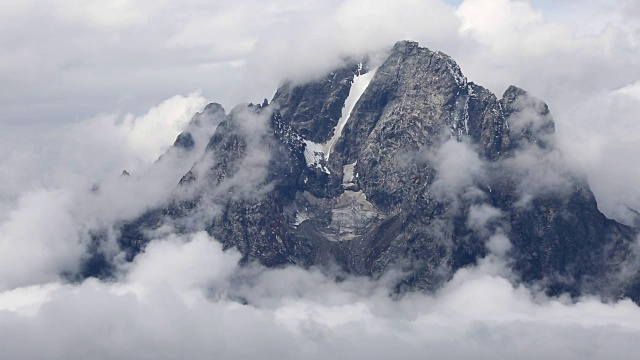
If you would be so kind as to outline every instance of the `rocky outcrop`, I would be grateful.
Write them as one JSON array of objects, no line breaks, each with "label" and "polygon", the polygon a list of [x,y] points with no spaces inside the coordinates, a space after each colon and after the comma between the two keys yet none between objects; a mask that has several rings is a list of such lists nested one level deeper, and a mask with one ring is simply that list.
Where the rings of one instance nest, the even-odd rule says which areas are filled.
[{"label": "rocky outcrop", "polygon": [[[291,264],[304,266],[336,264],[350,274],[375,276],[399,267],[406,274],[398,284],[398,290],[435,290],[457,270],[490,254],[503,258],[523,282],[544,284],[551,292],[590,293],[615,296],[634,293],[633,281],[619,276],[637,231],[602,216],[584,177],[569,171],[554,143],[554,124],[547,105],[517,87],[509,87],[500,99],[481,86],[467,81],[455,61],[445,54],[420,47],[414,42],[404,41],[396,44],[380,67],[370,69],[367,62],[349,62],[322,79],[306,84],[285,83],[276,93],[270,104],[240,106],[224,117],[200,159],[182,179],[170,205],[122,225],[120,243],[133,256],[145,246],[147,231],[169,224],[179,231],[205,230],[228,247],[236,247],[243,255],[243,261],[258,261],[270,267]],[[174,146],[187,150],[192,149],[190,134],[181,134]]]}]

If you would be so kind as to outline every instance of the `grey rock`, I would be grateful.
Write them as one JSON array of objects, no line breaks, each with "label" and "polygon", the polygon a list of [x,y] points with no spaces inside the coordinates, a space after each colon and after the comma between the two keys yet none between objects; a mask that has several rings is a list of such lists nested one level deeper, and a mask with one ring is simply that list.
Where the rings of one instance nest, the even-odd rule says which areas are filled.
[{"label": "grey rock", "polygon": [[[226,115],[210,139],[202,158],[181,180],[178,189],[191,189],[164,209],[156,209],[121,226],[120,244],[134,257],[148,240],[144,233],[171,222],[180,231],[206,230],[227,248],[236,247],[243,255],[243,262],[257,261],[267,266],[331,266],[336,264],[348,273],[376,277],[392,269],[401,269],[406,274],[396,286],[399,291],[413,290],[434,291],[459,270],[490,254],[502,256],[522,282],[545,286],[550,293],[595,294],[614,297],[627,295],[640,300],[638,270],[625,277],[619,276],[632,260],[630,247],[638,231],[608,219],[601,213],[584,176],[570,171],[554,144],[554,123],[546,103],[511,85],[500,99],[484,88],[467,80],[454,60],[442,53],[419,47],[416,42],[402,41],[394,45],[384,63],[376,69],[368,69],[367,61],[350,61],[324,78],[307,84],[284,84],[269,104],[243,106]],[[372,70],[375,74],[349,114],[342,113],[355,81]],[[266,119],[263,127],[248,131],[243,119],[247,117]],[[175,147],[190,148],[188,133],[178,137]],[[500,249],[490,243],[498,235],[509,241]],[[459,169],[448,163],[462,156],[468,157]],[[340,133],[337,127],[340,119],[347,119]],[[333,147],[325,145],[339,134]],[[494,215],[482,219],[481,210]],[[458,148],[461,154],[445,153]]]}]

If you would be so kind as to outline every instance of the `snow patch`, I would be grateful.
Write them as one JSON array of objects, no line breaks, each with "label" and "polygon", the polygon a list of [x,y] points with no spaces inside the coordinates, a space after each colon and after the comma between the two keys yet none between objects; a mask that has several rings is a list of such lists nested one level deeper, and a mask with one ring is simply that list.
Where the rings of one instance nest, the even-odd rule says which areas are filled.
[{"label": "snow patch", "polygon": [[468,127],[469,120],[469,97],[466,97],[465,100],[463,111],[463,121],[465,129],[466,135],[469,135],[469,125]]},{"label": "snow patch", "polygon": [[463,88],[467,86],[467,78],[463,75],[459,66],[456,62],[447,55],[440,52],[436,52],[440,55],[445,58],[445,62],[449,71],[453,78],[455,83],[460,87],[458,88]]},{"label": "snow patch", "polygon": [[453,114],[452,127],[451,132],[452,136],[456,136],[460,138],[464,135],[469,135],[469,100],[470,96],[469,95],[465,96],[462,96],[463,102],[459,97],[456,101],[456,108]]},{"label": "snow patch", "polygon": [[[367,88],[373,77],[376,71],[375,69],[365,74],[355,76],[347,98],[343,107],[341,117],[333,131],[333,137],[323,145],[323,152],[326,160],[328,161],[335,144],[340,137],[343,129],[347,122],[355,106]],[[359,75],[363,65],[360,62],[358,73]]]},{"label": "snow patch", "polygon": [[296,212],[296,216],[293,225],[297,226],[301,224],[303,222],[307,220],[309,220],[309,218],[308,214],[304,213]]},{"label": "snow patch", "polygon": [[357,166],[357,161],[354,162],[354,163],[346,165],[343,168],[343,185],[349,184],[353,183],[354,177],[354,171],[356,164]]},{"label": "snow patch", "polygon": [[317,168],[330,175],[330,171],[323,165],[322,161],[324,156],[323,149],[323,144],[319,144],[308,140],[304,140],[305,146],[304,155],[306,163],[309,168]]},{"label": "snow patch", "polygon": [[[375,69],[365,74],[360,75],[363,68],[363,63],[358,63],[358,72],[351,85],[348,96],[343,107],[341,117],[333,130],[333,136],[326,142],[322,144],[317,143],[307,140],[302,140],[305,144],[304,157],[309,168],[316,168],[330,175],[329,169],[325,165],[329,158],[335,144],[340,137],[343,129],[347,122],[355,106],[367,88],[377,70]],[[353,168],[350,172],[353,173]]]}]

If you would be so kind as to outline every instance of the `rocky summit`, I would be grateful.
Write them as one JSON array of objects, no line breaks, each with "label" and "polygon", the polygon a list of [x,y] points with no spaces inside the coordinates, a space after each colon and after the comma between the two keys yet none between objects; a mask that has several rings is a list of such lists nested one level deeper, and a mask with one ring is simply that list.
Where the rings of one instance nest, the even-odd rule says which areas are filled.
[{"label": "rocky summit", "polygon": [[[336,268],[346,274],[377,277],[390,271],[398,272],[397,291],[434,291],[458,270],[492,257],[511,270],[514,281],[546,288],[550,294],[596,294],[609,298],[629,296],[638,302],[640,291],[635,243],[637,230],[607,218],[600,212],[585,177],[565,162],[554,141],[554,122],[546,103],[511,85],[500,98],[481,86],[468,81],[452,58],[409,41],[396,43],[380,65],[366,59],[345,61],[344,65],[323,77],[306,83],[284,83],[270,102],[237,106],[227,114],[219,104],[212,104],[193,118],[195,123],[210,117],[221,119],[213,135],[199,147],[195,135],[187,131],[178,137],[173,148],[185,152],[203,149],[201,155],[168,196],[165,204],[118,225],[119,244],[131,260],[150,240],[164,232],[206,231],[227,248],[237,248],[246,263],[257,261],[268,267],[291,265]],[[94,259],[86,265],[86,275],[105,274],[107,262]]]}]

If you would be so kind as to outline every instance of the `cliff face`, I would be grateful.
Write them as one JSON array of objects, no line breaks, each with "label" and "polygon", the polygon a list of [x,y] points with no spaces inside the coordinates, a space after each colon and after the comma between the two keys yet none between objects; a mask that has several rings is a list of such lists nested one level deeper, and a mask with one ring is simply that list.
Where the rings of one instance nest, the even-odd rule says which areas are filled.
[{"label": "cliff face", "polygon": [[[399,290],[434,290],[461,268],[491,254],[505,260],[523,282],[540,282],[552,292],[597,293],[609,296],[631,295],[637,299],[630,249],[636,230],[611,221],[598,211],[596,201],[583,177],[571,172],[554,146],[554,124],[547,105],[518,88],[510,86],[500,99],[483,87],[467,81],[457,64],[447,55],[419,47],[416,42],[397,42],[384,62],[376,68],[365,62],[351,62],[316,82],[283,85],[270,103],[237,107],[227,116],[219,106],[210,105],[207,109],[224,118],[207,145],[203,156],[181,180],[169,204],[122,225],[120,244],[132,256],[141,250],[154,232],[170,225],[179,231],[205,230],[228,247],[236,247],[247,261],[256,260],[270,267],[291,264],[304,266],[336,264],[350,274],[377,276],[395,267],[406,271],[398,286]],[[186,151],[194,147],[191,134],[181,134],[175,144]]]}]

